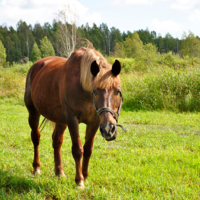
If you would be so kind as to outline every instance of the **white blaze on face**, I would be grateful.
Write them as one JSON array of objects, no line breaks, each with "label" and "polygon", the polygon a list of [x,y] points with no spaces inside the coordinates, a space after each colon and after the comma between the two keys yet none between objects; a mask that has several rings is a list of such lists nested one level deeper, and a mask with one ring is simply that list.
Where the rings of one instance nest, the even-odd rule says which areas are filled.
[{"label": "white blaze on face", "polygon": [[111,97],[112,97],[111,92],[109,96],[108,89],[104,90],[106,91],[106,95],[105,96],[107,100],[107,104],[106,102],[108,108],[109,106],[111,109],[111,105],[110,105],[112,101],[111,102]]},{"label": "white blaze on face", "polygon": [[107,108],[109,105],[107,105],[107,102],[109,102],[108,95],[108,91],[109,90],[105,89],[106,94],[105,95],[105,99],[107,99],[106,104],[105,102]]},{"label": "white blaze on face", "polygon": [[109,90],[105,89],[106,93],[106,98],[108,95],[108,91]]}]

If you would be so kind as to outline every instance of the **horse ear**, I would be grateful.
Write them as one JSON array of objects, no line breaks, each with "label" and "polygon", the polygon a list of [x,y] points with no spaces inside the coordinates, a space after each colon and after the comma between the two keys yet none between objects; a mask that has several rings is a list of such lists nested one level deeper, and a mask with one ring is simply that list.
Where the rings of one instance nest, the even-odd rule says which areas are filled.
[{"label": "horse ear", "polygon": [[117,76],[121,71],[121,65],[119,61],[117,60],[115,60],[115,62],[112,67],[112,72],[114,76]]},{"label": "horse ear", "polygon": [[100,71],[98,64],[97,66],[96,60],[92,62],[91,67],[91,72],[94,77],[97,77],[95,76],[99,73],[99,69]]}]

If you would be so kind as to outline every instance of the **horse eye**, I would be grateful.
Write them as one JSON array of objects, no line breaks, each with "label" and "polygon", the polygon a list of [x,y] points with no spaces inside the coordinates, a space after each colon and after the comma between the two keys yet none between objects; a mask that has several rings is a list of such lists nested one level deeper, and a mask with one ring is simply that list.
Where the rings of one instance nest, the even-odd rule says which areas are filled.
[{"label": "horse eye", "polygon": [[118,89],[117,94],[121,94],[121,91],[119,90]]}]

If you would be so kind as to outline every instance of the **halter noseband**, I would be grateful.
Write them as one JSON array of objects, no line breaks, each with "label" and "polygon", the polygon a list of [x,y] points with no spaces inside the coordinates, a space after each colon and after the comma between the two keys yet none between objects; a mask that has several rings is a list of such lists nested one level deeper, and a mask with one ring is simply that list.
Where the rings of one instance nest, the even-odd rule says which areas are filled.
[{"label": "halter noseband", "polygon": [[[118,113],[117,113],[112,109],[108,107],[103,107],[99,109],[98,110],[95,104],[95,95],[93,91],[93,102],[95,110],[98,116],[103,112],[110,112],[114,117],[116,121],[117,122],[118,122],[118,118],[120,113],[123,102],[123,100],[122,93],[119,91],[121,99],[120,105],[118,111]],[[121,127],[126,133],[128,131],[121,125],[117,124],[117,126]]]}]

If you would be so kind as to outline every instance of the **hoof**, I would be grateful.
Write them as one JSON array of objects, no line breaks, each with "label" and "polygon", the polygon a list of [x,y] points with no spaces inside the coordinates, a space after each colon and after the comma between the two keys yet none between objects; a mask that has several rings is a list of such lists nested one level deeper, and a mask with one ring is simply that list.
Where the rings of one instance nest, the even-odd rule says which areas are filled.
[{"label": "hoof", "polygon": [[64,172],[65,171],[61,171],[59,175],[57,176],[62,177],[66,178],[66,176]]},{"label": "hoof", "polygon": [[40,169],[39,168],[35,168],[33,172],[31,173],[34,175],[40,174]]},{"label": "hoof", "polygon": [[76,185],[78,186],[76,188],[80,190],[84,190],[85,189],[84,182],[85,181],[80,181],[80,183]]},{"label": "hoof", "polygon": [[65,177],[66,177],[66,176],[63,170],[59,171],[61,172],[57,172],[54,174],[58,177],[62,177],[60,178]]}]

